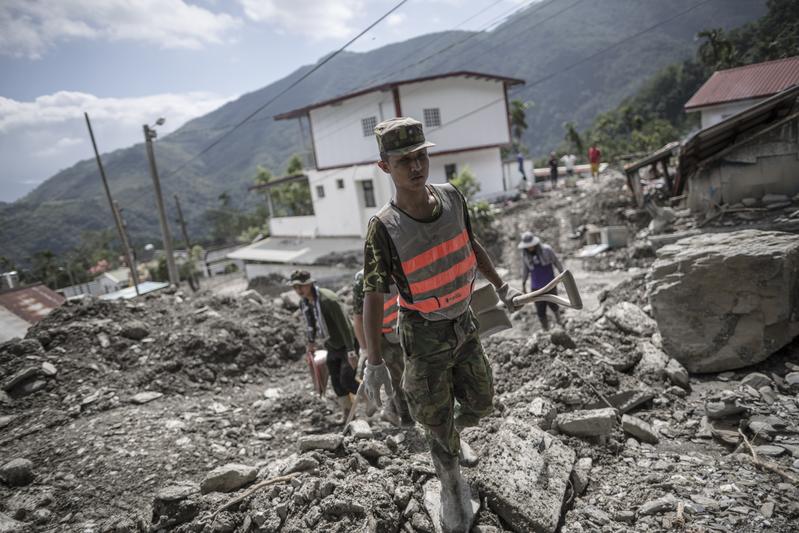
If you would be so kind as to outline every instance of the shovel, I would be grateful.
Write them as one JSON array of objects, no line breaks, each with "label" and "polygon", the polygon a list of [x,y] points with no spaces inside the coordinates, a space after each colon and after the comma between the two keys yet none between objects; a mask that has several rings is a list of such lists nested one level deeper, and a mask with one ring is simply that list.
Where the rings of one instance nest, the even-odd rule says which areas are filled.
[{"label": "shovel", "polygon": [[[487,284],[474,291],[472,296],[471,305],[480,325],[480,336],[489,336],[502,330],[511,328],[512,324],[504,306],[499,305],[500,301],[493,285]],[[538,301],[549,302],[576,309],[582,309],[583,303],[573,276],[569,270],[564,270],[549,283],[542,288],[514,298],[514,304],[519,306]],[[554,294],[548,294],[558,283],[563,283],[568,299]]]}]

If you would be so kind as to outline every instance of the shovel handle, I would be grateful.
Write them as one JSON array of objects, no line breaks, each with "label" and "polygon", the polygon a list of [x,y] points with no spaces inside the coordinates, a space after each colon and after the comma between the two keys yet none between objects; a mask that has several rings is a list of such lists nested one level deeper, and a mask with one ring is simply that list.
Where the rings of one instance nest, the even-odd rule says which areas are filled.
[{"label": "shovel handle", "polygon": [[[514,298],[514,305],[520,306],[537,301],[546,301],[569,307],[576,309],[582,309],[583,305],[580,294],[573,276],[567,268],[542,288]],[[568,300],[553,294],[548,294],[553,288],[562,282],[568,296]]]},{"label": "shovel handle", "polygon": [[356,410],[358,406],[361,395],[365,394],[365,390],[362,383],[361,383],[358,388],[349,413],[343,427],[343,433],[346,434],[347,430],[355,415]]}]

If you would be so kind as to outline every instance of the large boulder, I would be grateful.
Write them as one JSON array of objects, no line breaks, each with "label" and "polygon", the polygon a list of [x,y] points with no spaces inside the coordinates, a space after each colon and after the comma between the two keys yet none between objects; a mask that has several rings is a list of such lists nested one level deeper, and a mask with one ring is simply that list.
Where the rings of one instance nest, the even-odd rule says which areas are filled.
[{"label": "large boulder", "polygon": [[696,235],[661,248],[649,274],[647,285],[651,307],[663,340],[663,349],[693,373],[717,372],[744,367],[760,362],[799,335],[799,238],[789,233],[750,230],[729,233]]}]

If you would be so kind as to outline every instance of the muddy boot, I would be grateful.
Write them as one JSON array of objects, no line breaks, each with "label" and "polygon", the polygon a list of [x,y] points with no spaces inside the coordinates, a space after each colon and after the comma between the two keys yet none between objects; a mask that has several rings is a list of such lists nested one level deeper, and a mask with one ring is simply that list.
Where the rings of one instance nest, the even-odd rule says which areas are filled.
[{"label": "muddy boot", "polygon": [[479,457],[467,442],[460,438],[459,465],[467,467],[473,467],[477,465],[479,461]]},{"label": "muddy boot", "polygon": [[343,396],[337,397],[337,401],[342,411],[342,423],[346,422],[346,420],[350,412],[352,405],[352,401],[349,394]]},{"label": "muddy boot", "polygon": [[441,486],[440,499],[440,523],[444,533],[469,533],[474,517],[471,502],[470,490],[468,484],[461,474],[457,459],[450,457],[439,458],[432,454],[433,462],[435,466]]},{"label": "muddy boot", "polygon": [[549,324],[548,317],[541,317],[540,320],[542,327],[544,331],[548,331],[549,329]]}]

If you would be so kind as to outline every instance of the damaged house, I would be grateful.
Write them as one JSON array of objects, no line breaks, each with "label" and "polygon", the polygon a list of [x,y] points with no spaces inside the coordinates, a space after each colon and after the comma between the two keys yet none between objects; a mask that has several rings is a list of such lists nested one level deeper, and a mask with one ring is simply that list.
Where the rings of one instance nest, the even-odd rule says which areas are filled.
[{"label": "damaged house", "polygon": [[[639,169],[655,164],[663,168],[669,196],[686,196],[687,207],[698,214],[714,210],[723,205],[743,204],[748,207],[764,205],[781,205],[799,192],[799,56],[716,72],[691,98],[685,105],[686,112],[701,112],[702,128],[679,143],[672,143],[648,156],[625,167],[631,189],[641,206],[640,182],[637,178]],[[677,165],[671,176],[668,164],[670,160]]]}]

